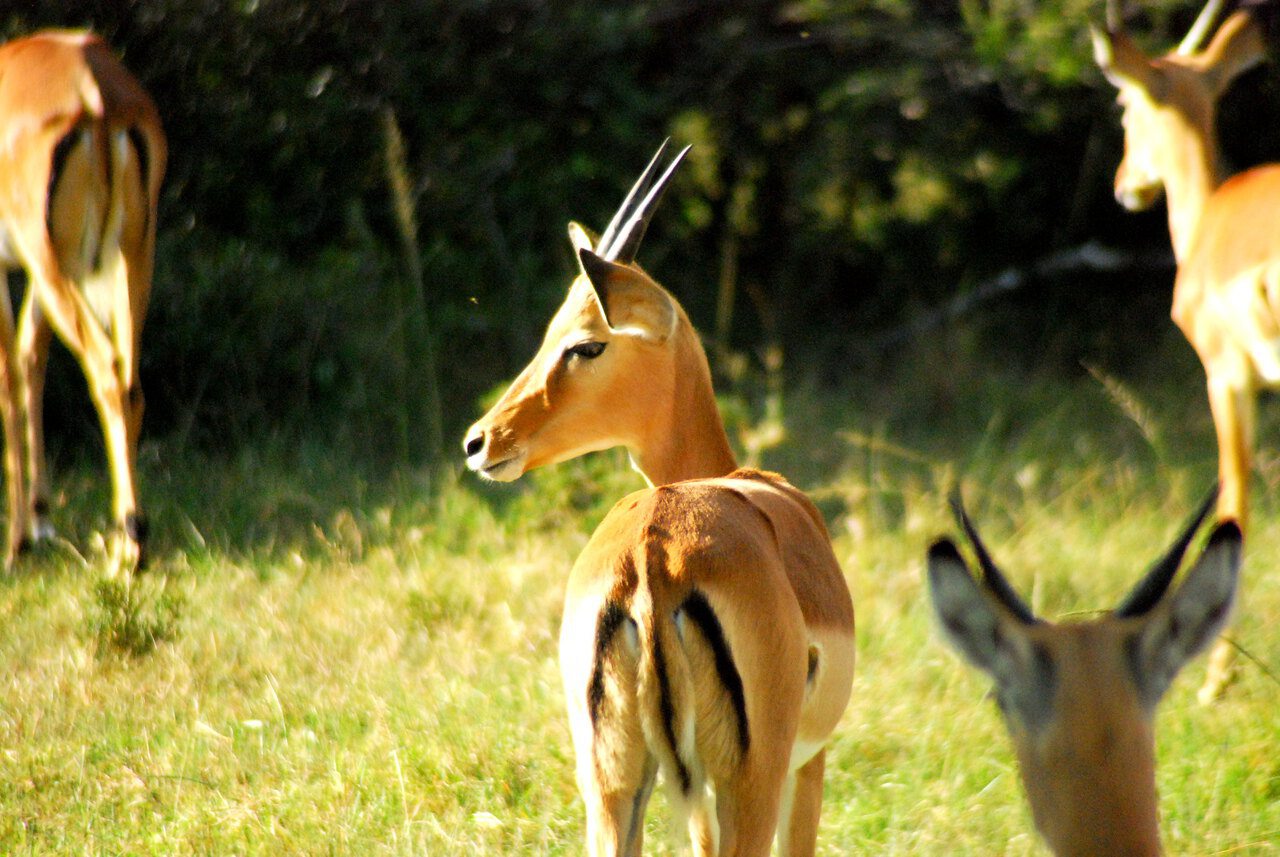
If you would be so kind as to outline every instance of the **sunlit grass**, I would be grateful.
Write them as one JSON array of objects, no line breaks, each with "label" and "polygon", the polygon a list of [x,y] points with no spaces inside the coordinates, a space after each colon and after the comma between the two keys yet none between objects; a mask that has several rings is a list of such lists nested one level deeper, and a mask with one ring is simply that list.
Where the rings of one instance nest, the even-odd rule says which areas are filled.
[{"label": "sunlit grass", "polygon": [[[27,562],[0,585],[0,852],[191,853],[581,854],[582,824],[556,661],[560,601],[568,567],[611,502],[641,484],[619,453],[560,466],[514,486],[481,485],[469,477],[369,476],[332,449],[276,445],[219,459],[159,444],[145,456],[144,490],[155,524],[155,567],[137,583],[145,597],[174,596],[171,632],[144,653],[112,650],[95,631],[97,571],[62,551]],[[1085,378],[1079,384],[1006,389],[983,415],[983,391],[964,392],[930,426],[881,403],[850,404],[810,391],[788,401],[792,437],[767,460],[813,492],[829,519],[858,610],[858,670],[853,701],[830,748],[821,854],[1040,854],[1006,737],[982,677],[962,665],[935,638],[922,587],[923,552],[931,537],[950,530],[945,495],[957,477],[998,559],[1040,612],[1057,618],[1113,605],[1170,538],[1203,492],[1213,472],[1211,428],[1192,399],[1171,413],[1158,395],[1143,404],[1169,448],[1154,451],[1102,384]],[[1280,839],[1280,684],[1258,664],[1242,658],[1237,682],[1221,705],[1202,709],[1193,698],[1204,664],[1197,661],[1177,681],[1157,716],[1159,780],[1165,842],[1174,854],[1268,853]],[[1271,459],[1264,455],[1246,564],[1244,602],[1231,634],[1266,669],[1280,672],[1280,574]],[[58,475],[69,499],[56,515],[73,544],[91,544],[103,495],[92,471]],[[647,841],[653,853],[673,853],[661,796],[650,813]],[[1264,408],[1263,444],[1279,447]]]}]

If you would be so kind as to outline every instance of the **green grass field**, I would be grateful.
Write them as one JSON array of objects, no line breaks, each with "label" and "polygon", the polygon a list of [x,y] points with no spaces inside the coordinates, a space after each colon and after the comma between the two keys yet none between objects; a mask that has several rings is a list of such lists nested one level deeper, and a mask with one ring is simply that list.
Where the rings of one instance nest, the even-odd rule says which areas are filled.
[{"label": "green grass field", "polygon": [[[640,484],[618,452],[540,472],[514,486],[483,486],[471,477],[368,476],[344,450],[277,443],[222,458],[159,444],[144,449],[143,490],[155,523],[155,566],[127,592],[97,585],[92,533],[106,503],[97,469],[60,473],[57,518],[71,543],[24,563],[0,587],[0,853],[217,854],[581,854],[583,823],[555,659],[559,606],[569,565],[612,500]],[[950,531],[945,494],[957,477],[996,557],[1042,615],[1060,618],[1113,605],[1177,530],[1215,472],[1212,433],[1197,376],[1193,387],[1126,385],[1102,375],[1074,383],[1013,381],[982,373],[927,387],[888,379],[872,393],[855,385],[841,395],[799,389],[787,402],[788,439],[764,460],[813,493],[828,518],[857,608],[859,657],[853,700],[831,746],[819,851],[824,854],[1040,854],[1011,752],[984,679],[945,650],[931,625],[922,583],[924,549],[934,536]],[[1225,702],[1206,710],[1193,701],[1205,664],[1198,660],[1176,682],[1158,714],[1158,776],[1165,843],[1176,854],[1265,854],[1280,848],[1280,553],[1280,419],[1265,407],[1243,602],[1231,635],[1249,653]],[[660,795],[648,813],[651,852],[674,852]]]}]

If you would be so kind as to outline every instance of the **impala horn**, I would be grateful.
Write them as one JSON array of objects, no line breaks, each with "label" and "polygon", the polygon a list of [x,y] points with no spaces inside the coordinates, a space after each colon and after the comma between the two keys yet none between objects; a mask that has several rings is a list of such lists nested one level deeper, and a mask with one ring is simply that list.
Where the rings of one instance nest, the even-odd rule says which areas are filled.
[{"label": "impala horn", "polygon": [[674,172],[691,147],[687,146],[679,152],[656,180],[662,158],[670,139],[664,141],[632,188],[597,243],[596,252],[602,259],[628,265],[634,260],[648,225]]},{"label": "impala horn", "polygon": [[960,492],[957,487],[952,493],[949,499],[952,510],[959,524],[965,532],[973,548],[982,571],[984,585],[993,596],[1021,622],[1028,625],[1037,624],[1039,620],[1016,592],[996,566],[964,508]]},{"label": "impala horn", "polygon": [[1178,55],[1192,55],[1202,46],[1221,10],[1223,4],[1221,0],[1208,0],[1190,29],[1176,50]]},{"label": "impala horn", "polygon": [[1219,489],[1216,481],[1212,488],[1182,532],[1165,554],[1150,569],[1141,581],[1115,610],[1115,615],[1119,617],[1135,617],[1144,615],[1158,603],[1168,588],[1178,569],[1188,546],[1216,501]]}]

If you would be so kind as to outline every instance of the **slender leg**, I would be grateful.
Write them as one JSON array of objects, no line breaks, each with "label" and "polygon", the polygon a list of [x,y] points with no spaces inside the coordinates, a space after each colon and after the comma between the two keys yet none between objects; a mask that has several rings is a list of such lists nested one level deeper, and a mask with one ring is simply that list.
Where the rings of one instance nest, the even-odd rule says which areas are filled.
[{"label": "slender leg", "polygon": [[19,377],[22,386],[20,401],[25,413],[25,470],[28,493],[27,501],[30,518],[27,536],[34,542],[38,543],[52,538],[56,534],[49,517],[49,499],[50,495],[43,432],[43,396],[48,356],[52,335],[52,330],[33,296],[35,291],[29,288],[19,318],[17,334],[17,358],[23,370]]},{"label": "slender leg", "polygon": [[[768,758],[754,746],[740,774],[731,782],[717,783],[717,810],[720,826],[720,854],[724,857],[768,857],[777,829],[784,788],[788,779],[786,752],[770,753]],[[775,750],[791,747],[791,741],[764,742],[764,745]]]},{"label": "slender leg", "polygon": [[[1253,389],[1246,383],[1225,381],[1209,374],[1209,399],[1218,439],[1220,484],[1218,517],[1235,519],[1243,529],[1247,529],[1249,484],[1255,417],[1255,397]],[[1235,648],[1224,638],[1219,638],[1211,653],[1204,683],[1196,695],[1200,704],[1209,704],[1221,698],[1232,678]],[[1238,377],[1241,373],[1230,373]]]},{"label": "slender leg", "polygon": [[778,835],[779,857],[811,857],[815,853],[818,825],[821,811],[825,753],[825,747],[797,771],[790,775],[791,799],[788,803],[785,814],[779,819]]},{"label": "slender leg", "polygon": [[0,298],[0,419],[3,423],[4,439],[4,473],[7,491],[8,531],[4,556],[5,566],[10,565],[22,546],[26,521],[26,495],[22,464],[22,446],[23,442],[22,411],[17,394],[19,382],[20,367],[14,352],[14,326],[12,308],[8,292],[7,270],[0,266],[0,285],[5,289]]},{"label": "slender leg", "polygon": [[691,810],[689,820],[688,827],[693,853],[697,857],[715,857],[718,850],[718,832],[715,819],[711,817],[707,800],[699,800]]},{"label": "slender leg", "polygon": [[[595,639],[603,607],[599,600],[590,599],[565,605],[560,651],[561,671],[576,762],[577,783],[586,811],[587,853],[593,857],[639,857],[643,840],[644,813],[657,777],[658,761],[648,750],[641,725],[637,693],[638,651],[631,640],[635,626],[627,619],[604,648],[584,647],[578,641]],[[592,702],[593,685],[598,681],[604,692]]]},{"label": "slender leg", "polygon": [[134,417],[134,365],[119,354],[115,343],[105,332],[76,284],[59,273],[50,251],[45,257],[30,260],[31,285],[48,321],[76,358],[83,372],[102,427],[108,465],[113,487],[113,511],[118,530],[109,547],[110,570],[114,573],[134,571],[142,558],[141,538],[134,485],[134,469],[137,437]]}]

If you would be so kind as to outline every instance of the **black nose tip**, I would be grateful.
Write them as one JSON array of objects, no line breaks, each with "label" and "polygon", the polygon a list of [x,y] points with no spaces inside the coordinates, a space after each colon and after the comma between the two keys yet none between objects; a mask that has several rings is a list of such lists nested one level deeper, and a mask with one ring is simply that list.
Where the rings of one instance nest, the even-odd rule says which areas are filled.
[{"label": "black nose tip", "polygon": [[484,438],[483,434],[478,434],[464,441],[464,450],[468,458],[480,452],[484,446]]}]

